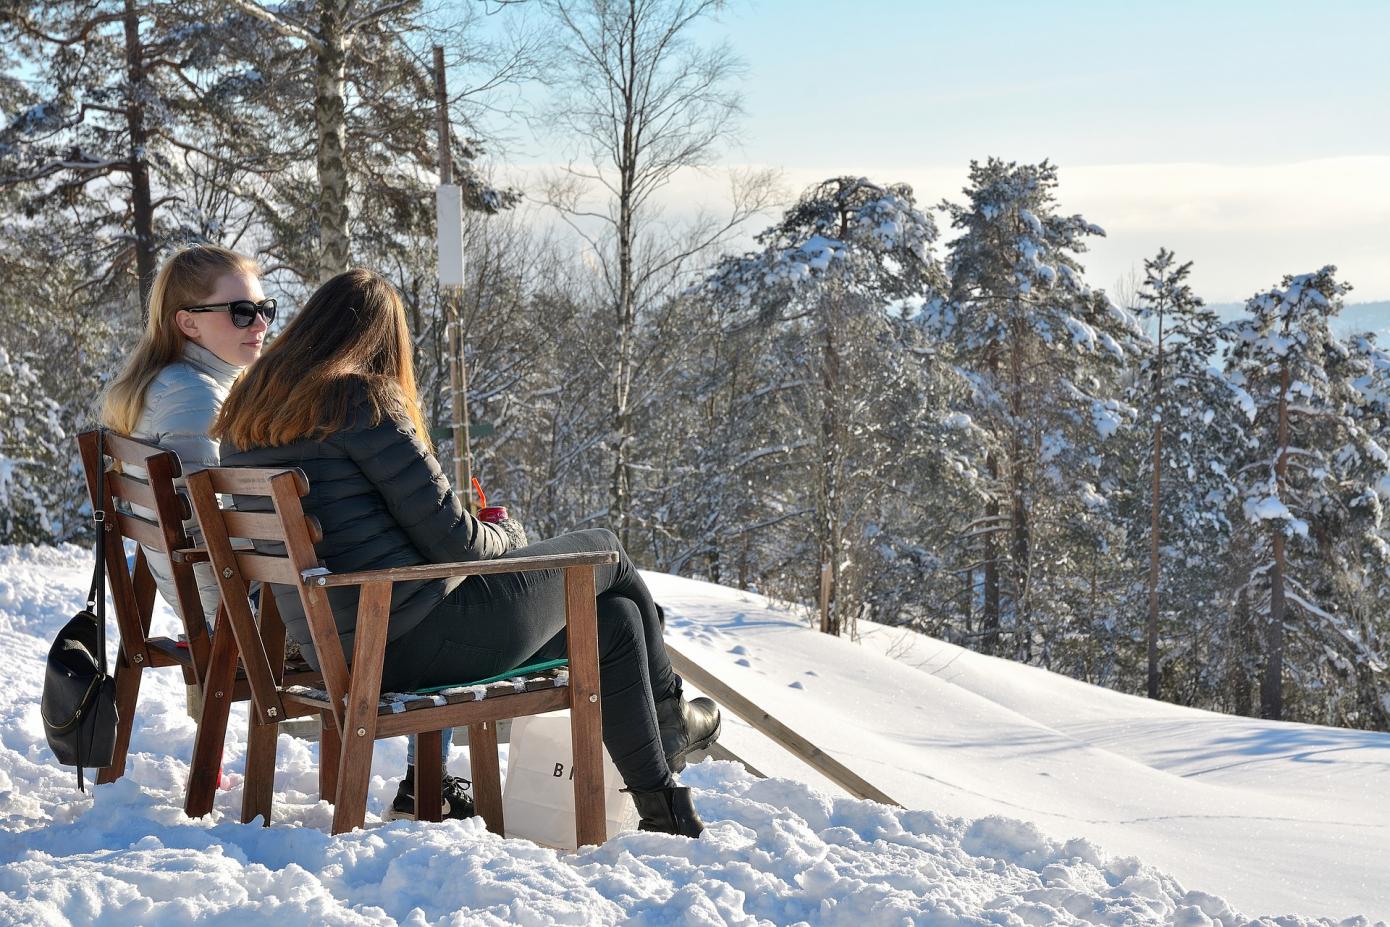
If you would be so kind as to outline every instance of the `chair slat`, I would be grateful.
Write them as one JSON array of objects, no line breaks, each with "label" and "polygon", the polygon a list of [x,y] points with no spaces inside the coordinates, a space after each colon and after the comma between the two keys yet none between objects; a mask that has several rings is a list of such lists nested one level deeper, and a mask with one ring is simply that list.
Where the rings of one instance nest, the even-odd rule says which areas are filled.
[{"label": "chair slat", "polygon": [[106,482],[113,496],[141,506],[152,511],[158,508],[154,493],[146,482],[121,473],[107,471]]},{"label": "chair slat", "polygon": [[[233,538],[279,542],[283,543],[286,538],[280,518],[276,514],[260,512],[243,512],[232,510],[224,510],[224,517],[229,535]],[[317,518],[305,515],[305,524],[311,540],[315,544],[322,540],[322,529]]]},{"label": "chair slat", "polygon": [[[210,470],[214,492],[260,496],[272,496],[271,478],[281,473],[287,472],[285,468],[214,468]],[[288,471],[296,474],[296,482],[302,495],[308,492],[307,477],[298,469]]]},{"label": "chair slat", "polygon": [[114,512],[118,529],[122,535],[136,541],[146,547],[162,553],[168,553],[163,532],[155,522],[128,513]]},{"label": "chair slat", "polygon": [[104,448],[107,455],[125,464],[130,464],[144,468],[146,459],[166,453],[174,463],[171,477],[178,477],[182,475],[176,456],[161,446],[126,436],[107,430],[104,437]]},{"label": "chair slat", "polygon": [[294,585],[299,577],[288,558],[262,554],[237,552],[235,556],[242,576],[246,579],[255,581]]}]

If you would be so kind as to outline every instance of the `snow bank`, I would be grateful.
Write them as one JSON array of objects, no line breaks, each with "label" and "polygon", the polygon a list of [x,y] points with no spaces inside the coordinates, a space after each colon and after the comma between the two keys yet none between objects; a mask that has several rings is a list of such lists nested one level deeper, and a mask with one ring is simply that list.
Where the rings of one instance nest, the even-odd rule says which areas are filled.
[{"label": "snow bank", "polygon": [[[633,832],[572,855],[492,835],[478,821],[378,824],[403,764],[403,741],[382,741],[374,763],[367,830],[330,837],[330,807],[314,798],[316,745],[281,736],[277,764],[275,822],[271,828],[236,823],[244,758],[245,708],[234,711],[225,764],[225,786],[210,817],[192,822],[180,812],[193,726],[184,713],[181,679],[172,671],[147,672],[128,775],[121,781],[81,796],[70,770],[53,765],[38,720],[38,695],[47,640],[81,601],[87,560],[79,549],[0,548],[0,640],[10,658],[0,668],[0,924],[239,924],[265,919],[281,925],[663,924],[970,925],[1118,924],[1242,925],[1253,922],[1216,897],[1190,890],[1141,859],[1109,856],[1088,839],[1054,839],[1031,823],[996,814],[969,819],[928,809],[895,808],[839,796],[790,778],[756,779],[735,764],[704,761],[683,774],[710,829],[700,841]],[[796,697],[829,703],[864,693],[826,693],[812,670]],[[723,617],[742,614],[744,595],[724,589]],[[1257,923],[1293,925],[1333,923],[1303,916]],[[466,753],[459,750],[450,765],[466,775]],[[169,626],[173,618],[161,607],[157,622]],[[694,613],[689,601],[672,606]]]}]

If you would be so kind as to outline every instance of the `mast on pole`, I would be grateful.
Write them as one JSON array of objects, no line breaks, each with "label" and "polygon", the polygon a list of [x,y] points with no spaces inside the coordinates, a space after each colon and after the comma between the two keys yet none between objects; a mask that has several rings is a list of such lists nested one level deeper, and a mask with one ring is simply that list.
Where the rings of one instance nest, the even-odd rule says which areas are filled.
[{"label": "mast on pole", "polygon": [[464,341],[459,319],[462,288],[464,284],[464,263],[462,243],[462,205],[460,188],[453,184],[448,109],[443,48],[436,45],[433,50],[440,176],[440,183],[437,189],[437,229],[439,282],[446,312],[446,341],[450,362],[451,404],[451,423],[453,443],[453,471],[455,491],[469,501],[470,509],[476,509],[471,492],[472,471],[467,406],[467,372],[463,351]]}]

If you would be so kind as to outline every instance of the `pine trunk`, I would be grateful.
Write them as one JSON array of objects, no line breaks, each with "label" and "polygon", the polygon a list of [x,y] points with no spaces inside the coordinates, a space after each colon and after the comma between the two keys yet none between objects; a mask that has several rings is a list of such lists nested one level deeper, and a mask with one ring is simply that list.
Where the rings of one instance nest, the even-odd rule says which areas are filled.
[{"label": "pine trunk", "polygon": [[141,312],[147,314],[150,291],[156,274],[157,250],[147,154],[148,138],[145,116],[146,79],[142,45],[139,33],[139,17],[134,0],[125,0],[123,17],[126,58],[128,95],[124,106],[130,140],[129,165],[135,260]]},{"label": "pine trunk", "polygon": [[1159,698],[1158,647],[1158,598],[1160,530],[1161,478],[1163,423],[1163,315],[1161,305],[1158,312],[1157,363],[1155,386],[1155,404],[1156,416],[1152,468],[1150,558],[1148,584],[1149,609],[1146,630],[1147,654],[1147,696],[1152,699]]},{"label": "pine trunk", "polygon": [[324,1],[321,6],[319,35],[322,45],[316,61],[315,115],[317,130],[317,168],[319,183],[319,204],[318,215],[320,242],[318,276],[320,284],[348,269],[350,260],[349,195],[346,162],[345,70],[347,46],[341,2]]},{"label": "pine trunk", "polygon": [[[1272,720],[1280,720],[1282,713],[1282,663],[1286,609],[1284,578],[1286,568],[1284,524],[1275,523],[1273,539],[1273,564],[1271,570],[1271,591],[1269,623],[1266,629],[1266,662],[1261,685],[1261,717]],[[1276,462],[1276,490],[1282,502],[1285,495],[1288,449],[1288,394],[1290,383],[1290,373],[1286,362],[1281,364],[1281,385],[1278,410],[1278,456]]]},{"label": "pine trunk", "polygon": [[823,329],[821,440],[818,510],[818,550],[822,573],[821,631],[838,636],[843,628],[840,616],[842,610],[839,553],[841,549],[840,487],[840,432],[835,399],[840,388],[839,352],[835,337],[836,323],[832,313],[828,313]]}]

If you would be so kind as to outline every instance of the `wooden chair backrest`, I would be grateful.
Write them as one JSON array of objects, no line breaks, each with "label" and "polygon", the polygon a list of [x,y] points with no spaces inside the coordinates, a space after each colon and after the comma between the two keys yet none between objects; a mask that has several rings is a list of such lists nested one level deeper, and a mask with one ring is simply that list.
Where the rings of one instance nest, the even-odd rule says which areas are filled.
[{"label": "wooden chair backrest", "polygon": [[[222,594],[225,612],[233,631],[257,710],[266,722],[284,720],[285,714],[266,649],[245,593],[250,581],[294,586],[303,604],[326,685],[340,716],[346,688],[347,672],[332,613],[323,590],[309,589],[302,580],[302,572],[321,566],[313,545],[323,538],[318,520],[303,513],[301,498],[309,492],[307,478],[299,469],[209,468],[187,478],[188,491]],[[273,601],[273,590],[263,586],[261,597],[262,611]],[[233,539],[258,543],[255,550],[233,546]],[[233,508],[232,496],[239,497],[245,511]],[[254,499],[267,499],[271,512],[253,510],[266,506]]]},{"label": "wooden chair backrest", "polygon": [[[109,542],[105,545],[108,577],[125,655],[146,667],[152,664],[145,638],[156,588],[146,560],[145,548],[170,558],[179,615],[184,625],[197,678],[201,680],[209,652],[208,630],[192,565],[173,561],[170,552],[192,546],[183,522],[192,515],[187,501],[174,486],[174,479],[181,475],[181,465],[175,453],[154,444],[107,430],[103,440],[106,459],[99,459],[96,430],[79,433],[78,442],[93,511],[103,511]],[[120,538],[128,538],[141,544],[132,568],[128,568]],[[105,496],[98,498],[98,476],[105,469]],[[143,470],[143,479],[135,474]]]}]

